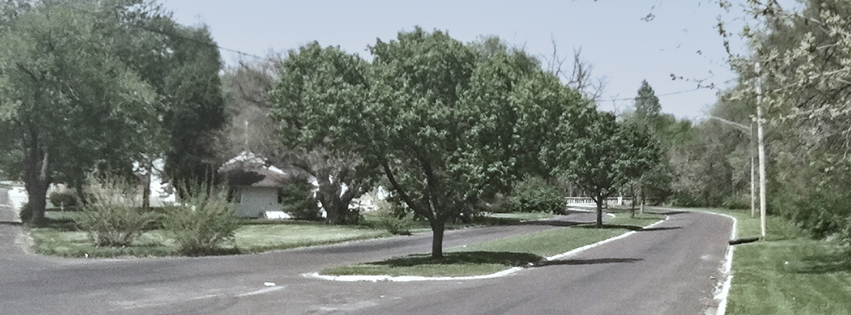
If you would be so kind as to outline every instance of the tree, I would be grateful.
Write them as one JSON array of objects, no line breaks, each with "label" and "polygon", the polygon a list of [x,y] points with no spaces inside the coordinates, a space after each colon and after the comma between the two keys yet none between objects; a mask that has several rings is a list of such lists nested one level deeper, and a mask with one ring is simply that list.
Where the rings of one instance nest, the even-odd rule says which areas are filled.
[{"label": "tree", "polygon": [[[730,63],[739,76],[738,86],[732,93],[732,99],[751,102],[760,97],[757,110],[762,113],[761,121],[767,130],[769,158],[770,198],[770,211],[779,213],[817,234],[842,233],[841,230],[850,231],[844,207],[829,199],[845,190],[849,183],[847,174],[851,164],[846,155],[851,146],[848,136],[850,112],[847,105],[851,97],[851,64],[848,59],[851,52],[851,26],[846,22],[851,10],[847,1],[825,0],[803,1],[803,9],[795,12],[784,9],[777,1],[748,1],[744,12],[753,17],[756,25],[746,25],[740,34],[748,43],[749,50],[744,55],[731,55]],[[817,222],[846,222],[829,228],[833,231],[819,231],[827,226]],[[721,33],[726,38],[732,35],[721,28]]]},{"label": "tree", "polygon": [[356,55],[350,55],[336,47],[323,48],[316,41],[289,52],[279,71],[280,79],[270,94],[274,106],[272,117],[282,123],[281,140],[295,150],[288,158],[289,162],[315,177],[319,186],[317,196],[326,211],[328,222],[334,224],[345,224],[352,218],[349,214],[349,205],[354,198],[358,197],[371,187],[369,172],[375,169],[375,164],[365,164],[358,150],[348,150],[348,134],[341,134],[356,128],[362,121],[358,112],[366,105],[367,87],[367,63]]},{"label": "tree", "polygon": [[568,179],[584,189],[595,202],[597,209],[597,226],[602,228],[602,208],[607,198],[631,181],[638,178],[658,161],[658,151],[647,134],[620,124],[616,120],[614,115],[606,112],[587,112],[587,126],[580,131],[572,128],[559,128],[561,132],[577,133],[573,135],[563,133],[562,137],[570,139],[559,143],[556,163],[558,170],[565,173]]},{"label": "tree", "polygon": [[[137,142],[132,135],[145,132],[156,121],[152,107],[154,90],[115,56],[108,45],[108,32],[117,27],[114,21],[94,21],[62,1],[35,4],[33,8],[14,17],[0,36],[0,46],[5,47],[0,53],[0,123],[5,131],[11,131],[6,141],[14,142],[20,151],[21,174],[25,183],[33,213],[32,222],[39,224],[43,222],[47,188],[60,174],[74,174],[83,169],[91,169],[96,166],[107,167],[111,157],[125,157],[139,150],[143,143]],[[74,3],[75,8],[96,9],[96,3]]]},{"label": "tree", "polygon": [[[661,152],[666,152],[670,145],[664,141],[666,137],[666,124],[671,123],[672,116],[662,114],[659,100],[652,88],[646,80],[642,80],[635,99],[633,112],[625,114],[625,121],[630,127],[650,135],[651,139],[658,144]],[[671,169],[667,159],[662,159],[642,176],[632,184],[638,186],[641,205],[646,204],[646,198],[649,197],[657,202],[664,202],[671,193]]]},{"label": "tree", "polygon": [[222,88],[226,104],[228,121],[219,135],[217,152],[222,161],[229,159],[243,151],[249,151],[269,159],[275,159],[274,163],[282,163],[289,154],[287,148],[280,140],[280,124],[270,117],[273,104],[268,95],[278,81],[278,77],[284,62],[284,56],[279,53],[270,53],[262,60],[252,61],[240,60],[236,66],[226,68],[222,76]]}]

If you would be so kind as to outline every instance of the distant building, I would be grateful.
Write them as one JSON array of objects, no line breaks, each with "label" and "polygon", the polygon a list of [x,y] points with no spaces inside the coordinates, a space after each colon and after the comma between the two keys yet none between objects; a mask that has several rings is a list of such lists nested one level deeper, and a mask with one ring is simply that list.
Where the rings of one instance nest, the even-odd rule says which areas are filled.
[{"label": "distant building", "polygon": [[224,176],[230,188],[231,200],[237,205],[235,210],[238,216],[255,218],[271,216],[278,217],[287,217],[283,212],[279,197],[279,189],[295,181],[297,177],[293,170],[289,171],[282,170],[270,164],[265,160],[248,151],[244,151],[225,163],[217,171]]}]

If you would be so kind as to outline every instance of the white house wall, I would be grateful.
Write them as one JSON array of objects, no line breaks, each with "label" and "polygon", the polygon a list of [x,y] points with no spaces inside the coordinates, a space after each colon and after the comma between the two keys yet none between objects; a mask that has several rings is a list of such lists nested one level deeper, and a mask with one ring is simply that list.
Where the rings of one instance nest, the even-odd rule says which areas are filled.
[{"label": "white house wall", "polygon": [[239,189],[241,194],[238,209],[239,215],[245,217],[261,217],[267,211],[281,211],[282,207],[278,202],[278,195],[277,188],[271,187],[243,187]]}]

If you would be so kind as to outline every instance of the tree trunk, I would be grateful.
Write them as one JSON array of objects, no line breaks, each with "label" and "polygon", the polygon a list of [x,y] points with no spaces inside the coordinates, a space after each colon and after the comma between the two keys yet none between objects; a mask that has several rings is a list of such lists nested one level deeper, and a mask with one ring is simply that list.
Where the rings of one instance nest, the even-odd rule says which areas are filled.
[{"label": "tree trunk", "polygon": [[433,233],[432,252],[432,258],[443,258],[442,244],[444,235],[445,227],[445,221],[437,222],[439,220],[435,220],[430,222]]},{"label": "tree trunk", "polygon": [[636,197],[635,196],[634,189],[633,185],[630,185],[630,193],[632,201],[631,199],[630,203],[630,210],[631,218],[635,218],[635,201]]},{"label": "tree trunk", "polygon": [[[25,157],[25,184],[28,195],[28,206],[32,212],[30,222],[35,225],[42,225],[45,223],[46,193],[50,183],[48,169],[49,155],[34,147]],[[41,154],[41,159],[36,158]]]},{"label": "tree trunk", "polygon": [[143,190],[142,203],[142,208],[147,210],[150,209],[151,184],[152,172],[153,166],[151,161],[146,161],[145,169],[145,173],[142,179]]},{"label": "tree trunk", "polygon": [[601,228],[603,226],[602,223],[602,218],[603,210],[602,212],[603,206],[603,202],[605,201],[602,196],[598,196],[595,201],[597,210],[596,217],[597,228]]}]

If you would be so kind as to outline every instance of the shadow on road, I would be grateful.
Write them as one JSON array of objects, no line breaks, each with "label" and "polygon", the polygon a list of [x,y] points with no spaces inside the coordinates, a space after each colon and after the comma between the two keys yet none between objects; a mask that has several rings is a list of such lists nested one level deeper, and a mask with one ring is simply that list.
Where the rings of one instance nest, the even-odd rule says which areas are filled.
[{"label": "shadow on road", "polygon": [[680,229],[682,228],[678,226],[674,226],[672,227],[659,227],[647,228],[643,228],[636,231],[642,232],[651,231],[656,231],[671,230]]},{"label": "shadow on road", "polygon": [[587,224],[588,222],[569,221],[563,220],[537,220],[533,221],[525,221],[516,223],[516,225],[525,225],[546,226],[567,227],[582,224]]},{"label": "shadow on road", "polygon": [[597,259],[573,259],[559,260],[545,261],[534,265],[534,267],[554,266],[559,265],[590,265],[599,264],[622,263],[632,263],[640,261],[643,261],[643,259],[631,258],[601,258]]}]

